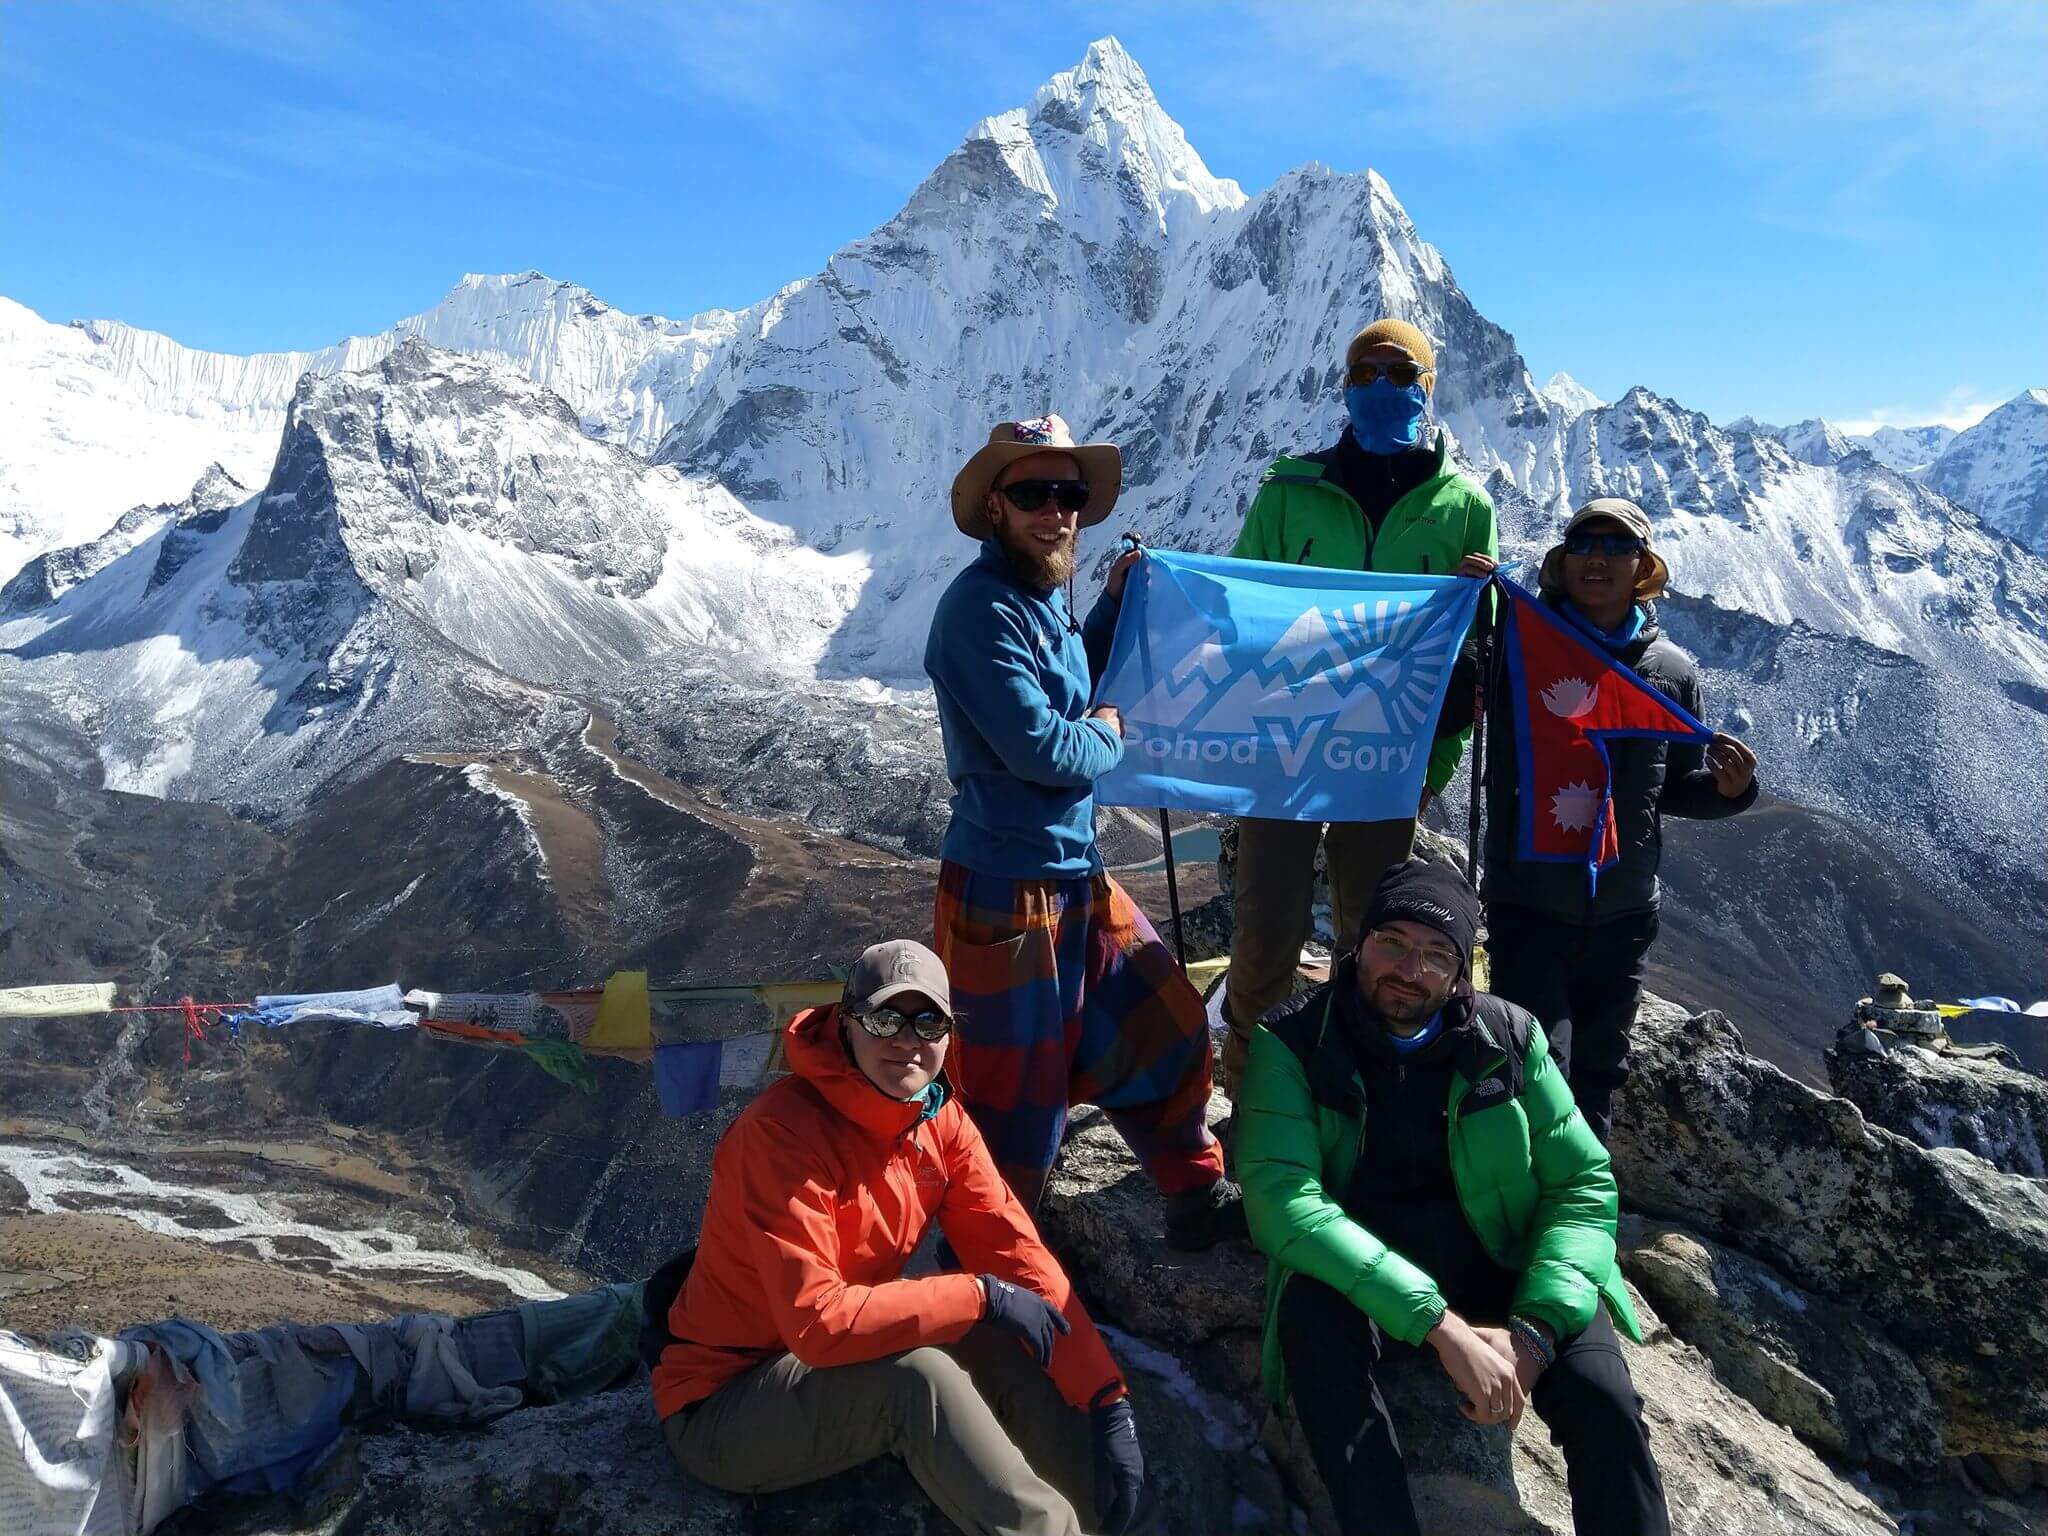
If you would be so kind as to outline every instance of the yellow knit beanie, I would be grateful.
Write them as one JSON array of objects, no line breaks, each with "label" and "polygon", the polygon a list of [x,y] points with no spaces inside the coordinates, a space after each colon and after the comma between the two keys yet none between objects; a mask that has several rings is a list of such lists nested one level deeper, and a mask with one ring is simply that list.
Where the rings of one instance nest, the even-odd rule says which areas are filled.
[{"label": "yellow knit beanie", "polygon": [[1346,370],[1367,350],[1376,346],[1387,345],[1402,349],[1421,369],[1421,380],[1426,390],[1433,391],[1435,377],[1433,348],[1427,337],[1416,327],[1399,319],[1388,318],[1376,321],[1358,332],[1349,343],[1346,353]]}]

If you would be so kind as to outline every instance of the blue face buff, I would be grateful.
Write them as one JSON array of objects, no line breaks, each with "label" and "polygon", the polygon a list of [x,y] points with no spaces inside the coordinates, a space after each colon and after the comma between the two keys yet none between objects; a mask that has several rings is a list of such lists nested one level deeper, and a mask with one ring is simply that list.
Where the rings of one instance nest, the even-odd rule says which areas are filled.
[{"label": "blue face buff", "polygon": [[1427,393],[1420,382],[1399,389],[1384,375],[1367,386],[1347,386],[1344,398],[1354,435],[1360,447],[1369,453],[1391,454],[1418,444],[1427,406]]}]

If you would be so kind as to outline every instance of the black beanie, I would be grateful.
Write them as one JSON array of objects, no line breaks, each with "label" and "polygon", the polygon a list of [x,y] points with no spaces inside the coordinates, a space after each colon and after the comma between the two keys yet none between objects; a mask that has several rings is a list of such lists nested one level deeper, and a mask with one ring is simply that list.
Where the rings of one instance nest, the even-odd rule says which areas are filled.
[{"label": "black beanie", "polygon": [[1389,869],[1375,892],[1365,918],[1366,932],[1392,921],[1414,921],[1443,932],[1456,948],[1466,973],[1470,972],[1472,952],[1477,936],[1480,913],[1479,897],[1464,876],[1452,865],[1412,858]]}]

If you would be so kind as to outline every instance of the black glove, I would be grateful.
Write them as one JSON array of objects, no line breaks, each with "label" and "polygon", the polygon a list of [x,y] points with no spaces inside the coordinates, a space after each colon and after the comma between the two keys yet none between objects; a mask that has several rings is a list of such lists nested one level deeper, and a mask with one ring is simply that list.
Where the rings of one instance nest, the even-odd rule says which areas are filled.
[{"label": "black glove", "polygon": [[1099,1523],[1103,1536],[1123,1536],[1135,1518],[1144,1482],[1143,1458],[1136,1430],[1134,1411],[1128,1397],[1090,1411]]},{"label": "black glove", "polygon": [[1011,1331],[1025,1341],[1031,1355],[1041,1369],[1049,1368],[1055,1341],[1055,1332],[1064,1336],[1071,1332],[1070,1325],[1060,1312],[1036,1293],[986,1273],[979,1277],[985,1296],[983,1319]]}]

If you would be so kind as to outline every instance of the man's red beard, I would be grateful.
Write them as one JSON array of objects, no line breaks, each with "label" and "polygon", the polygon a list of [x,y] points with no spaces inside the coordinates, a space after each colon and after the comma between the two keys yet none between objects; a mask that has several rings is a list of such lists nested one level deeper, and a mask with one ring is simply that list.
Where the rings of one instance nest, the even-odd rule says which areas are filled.
[{"label": "man's red beard", "polygon": [[1076,573],[1078,557],[1078,531],[1067,532],[1057,544],[1046,544],[1018,531],[1010,519],[997,523],[997,536],[1019,577],[1038,590],[1049,591],[1065,584]]}]

